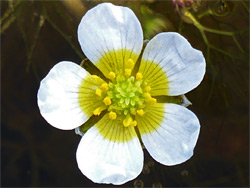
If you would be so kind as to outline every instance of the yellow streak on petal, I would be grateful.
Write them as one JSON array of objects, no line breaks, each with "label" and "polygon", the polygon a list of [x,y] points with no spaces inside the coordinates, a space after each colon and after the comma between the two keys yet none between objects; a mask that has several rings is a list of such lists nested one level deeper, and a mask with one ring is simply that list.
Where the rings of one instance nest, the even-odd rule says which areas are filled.
[{"label": "yellow streak on petal", "polygon": [[101,78],[96,75],[91,75],[92,78],[94,78],[92,79],[96,81],[100,79]]},{"label": "yellow streak on petal", "polygon": [[[138,72],[142,73],[145,78],[147,78],[146,82],[150,85],[151,89],[150,93],[151,93],[152,96],[168,95],[169,87],[170,87],[169,82],[167,75],[167,74],[163,69],[158,63],[147,60],[142,59],[141,62],[140,67]],[[153,69],[149,69],[148,66],[149,63],[152,67],[154,67]]]},{"label": "yellow streak on petal", "polygon": [[78,102],[81,109],[83,113],[87,115],[88,119],[89,118],[93,115],[94,110],[99,107],[103,108],[101,109],[103,110],[107,108],[103,102],[103,98],[101,97],[97,97],[96,93],[96,88],[99,88],[96,86],[100,86],[100,85],[105,82],[100,78],[100,84],[96,84],[95,78],[96,79],[98,80],[98,78],[96,75],[92,75],[88,74],[82,81],[79,87],[78,94]]},{"label": "yellow streak on petal", "polygon": [[103,138],[104,139],[112,142],[123,143],[127,142],[133,139],[133,138],[137,138],[137,135],[133,126],[125,127],[121,122],[121,120],[119,116],[117,114],[117,118],[113,120],[110,119],[109,114],[111,113],[106,113],[95,125],[95,126],[98,130],[100,134]]},{"label": "yellow streak on petal", "polygon": [[157,130],[158,128],[162,123],[165,115],[164,112],[164,103],[157,103],[154,105],[146,105],[146,107],[144,109],[146,112],[142,117],[138,115],[134,117],[137,122],[138,124],[138,126],[137,126],[141,135],[153,132]]},{"label": "yellow streak on petal", "polygon": [[131,62],[127,63],[129,59],[134,60],[132,61],[136,62],[139,56],[139,54],[137,54],[130,50],[128,50],[124,48],[124,49],[115,50],[111,51],[104,52],[100,58],[97,62],[93,62],[99,70],[101,70],[105,77],[109,78],[110,80],[109,74],[111,71],[117,74],[120,73],[126,69],[126,68],[131,69],[133,69],[133,67],[127,67],[126,64],[131,65]]},{"label": "yellow streak on petal", "polygon": [[91,75],[92,81],[95,85],[100,85],[104,82],[103,81],[99,76],[95,75]]}]

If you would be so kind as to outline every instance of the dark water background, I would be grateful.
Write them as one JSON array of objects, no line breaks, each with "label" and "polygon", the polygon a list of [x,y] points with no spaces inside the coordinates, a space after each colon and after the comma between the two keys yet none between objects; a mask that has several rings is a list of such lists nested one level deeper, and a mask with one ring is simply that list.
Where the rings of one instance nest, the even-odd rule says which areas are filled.
[{"label": "dark water background", "polygon": [[[201,125],[200,135],[192,158],[183,164],[170,167],[164,166],[154,161],[145,150],[145,166],[143,172],[134,180],[122,185],[128,187],[192,187],[196,186],[205,187],[248,187],[249,183],[249,1],[202,1],[199,5],[191,0],[187,0],[185,8],[181,3],[173,5],[171,1],[163,1],[148,0],[144,1],[112,1],[112,3],[130,7],[137,15],[142,25],[145,39],[150,39],[157,33],[169,31],[179,32],[186,37],[193,47],[202,50],[207,62],[207,70],[203,82],[194,90],[186,95],[194,105],[189,107],[199,118]],[[72,131],[64,131],[53,128],[40,116],[36,96],[40,80],[44,78],[53,65],[63,60],[73,61],[79,64],[84,56],[77,40],[77,27],[84,13],[101,1],[79,1],[1,1],[1,187],[91,187],[108,186],[95,184],[82,175],[77,166],[75,154],[80,137]]]}]

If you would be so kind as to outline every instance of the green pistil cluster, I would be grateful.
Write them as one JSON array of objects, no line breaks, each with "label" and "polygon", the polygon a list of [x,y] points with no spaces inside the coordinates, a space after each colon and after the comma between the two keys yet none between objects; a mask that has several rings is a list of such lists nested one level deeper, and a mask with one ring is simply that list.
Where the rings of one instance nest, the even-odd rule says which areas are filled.
[{"label": "green pistil cluster", "polygon": [[[130,59],[127,63],[127,69],[124,70],[124,75],[117,75],[113,72],[109,72],[109,77],[111,81],[107,84],[108,83],[102,83],[100,87],[96,89],[95,94],[102,99],[104,104],[105,104],[106,108],[100,107],[94,110],[94,115],[99,115],[103,109],[108,109],[109,113],[109,118],[112,120],[116,119],[118,115],[123,120],[123,124],[125,127],[132,126],[136,126],[137,122],[133,119],[135,115],[143,116],[145,112],[144,109],[146,102],[152,105],[156,103],[156,99],[151,97],[150,90],[151,92],[151,87],[147,83],[143,82],[143,77],[141,73],[137,73],[136,76],[131,76],[131,63],[133,66],[134,61]],[[96,76],[93,78],[96,79]]]},{"label": "green pistil cluster", "polygon": [[142,96],[143,92],[142,85],[142,81],[140,80],[135,80],[134,76],[127,78],[124,76],[120,76],[120,75],[116,77],[116,79],[111,83],[110,81],[109,86],[109,91],[107,92],[108,98],[109,96],[112,102],[112,103],[109,107],[110,112],[111,111],[115,111],[119,114],[123,114],[126,115],[129,113],[136,115],[136,109],[143,108],[144,99]]}]

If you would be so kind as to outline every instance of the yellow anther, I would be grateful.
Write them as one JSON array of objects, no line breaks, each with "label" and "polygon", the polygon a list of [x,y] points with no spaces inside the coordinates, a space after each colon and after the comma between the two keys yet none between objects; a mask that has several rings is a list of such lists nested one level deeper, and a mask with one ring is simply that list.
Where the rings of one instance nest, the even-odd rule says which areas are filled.
[{"label": "yellow anther", "polygon": [[136,80],[141,80],[143,77],[141,73],[137,73],[136,76]]},{"label": "yellow anther", "polygon": [[125,69],[125,76],[129,77],[131,74],[132,70],[130,69]]},{"label": "yellow anther", "polygon": [[102,110],[101,111],[101,107],[99,107],[95,109],[93,113],[94,115],[99,116]]},{"label": "yellow anther", "polygon": [[153,105],[157,103],[157,100],[156,99],[151,97],[148,102]]},{"label": "yellow anther", "polygon": [[103,83],[101,86],[102,90],[107,91],[108,89],[108,84],[107,83]]},{"label": "yellow anther", "polygon": [[113,120],[117,118],[117,114],[116,113],[111,111],[110,113],[109,111],[109,117],[112,121]]},{"label": "yellow anther", "polygon": [[103,101],[105,104],[105,105],[109,106],[111,103],[111,99],[109,97],[105,97],[103,100]]},{"label": "yellow anther", "polygon": [[150,93],[144,93],[143,96],[144,98],[148,99],[152,98],[151,97]]},{"label": "yellow anther", "polygon": [[101,97],[102,93],[102,90],[99,88],[97,88],[95,92],[96,95],[100,97]]},{"label": "yellow anther", "polygon": [[115,73],[111,71],[110,73],[109,71],[109,75],[108,75],[110,79],[114,79],[116,76],[116,74]]},{"label": "yellow anther", "polygon": [[134,62],[132,59],[128,59],[128,61],[126,63],[126,68],[131,69],[133,68],[135,63]]},{"label": "yellow anther", "polygon": [[143,116],[145,112],[144,111],[143,109],[139,109],[141,110],[137,110],[137,114],[141,116]]},{"label": "yellow anther", "polygon": [[126,127],[130,126],[133,121],[134,120],[130,117],[132,116],[127,116],[123,121],[123,125]]},{"label": "yellow anther", "polygon": [[146,86],[145,89],[146,92],[150,92],[151,91],[151,87],[150,86]]},{"label": "yellow anther", "polygon": [[134,127],[137,126],[137,121],[133,120],[135,121],[132,121],[130,125]]}]

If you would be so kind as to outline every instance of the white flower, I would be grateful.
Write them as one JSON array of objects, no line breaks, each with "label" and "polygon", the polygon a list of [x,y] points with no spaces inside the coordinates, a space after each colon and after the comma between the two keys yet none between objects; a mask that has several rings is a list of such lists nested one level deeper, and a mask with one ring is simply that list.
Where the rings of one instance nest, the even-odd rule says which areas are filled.
[{"label": "white flower", "polygon": [[113,5],[109,3],[103,3],[88,11],[82,19],[78,29],[78,37],[82,50],[91,62],[108,78],[104,80],[97,75],[91,75],[75,63],[63,61],[55,65],[41,83],[38,93],[38,106],[43,117],[53,126],[59,129],[68,130],[74,129],[82,125],[92,116],[104,116],[84,134],[79,144],[76,155],[78,166],[82,173],[94,182],[103,183],[122,184],[131,180],[138,176],[142,170],[143,164],[143,151],[138,136],[140,136],[143,143],[150,154],[156,161],[165,165],[174,165],[182,163],[191,157],[199,134],[200,125],[196,115],[183,106],[171,103],[157,103],[157,96],[165,95],[172,96],[183,95],[198,86],[202,80],[205,73],[205,60],[201,52],[192,48],[188,41],[180,35],[172,32],[159,34],[149,41],[140,58],[143,42],[143,35],[141,25],[133,12],[128,8]]}]

